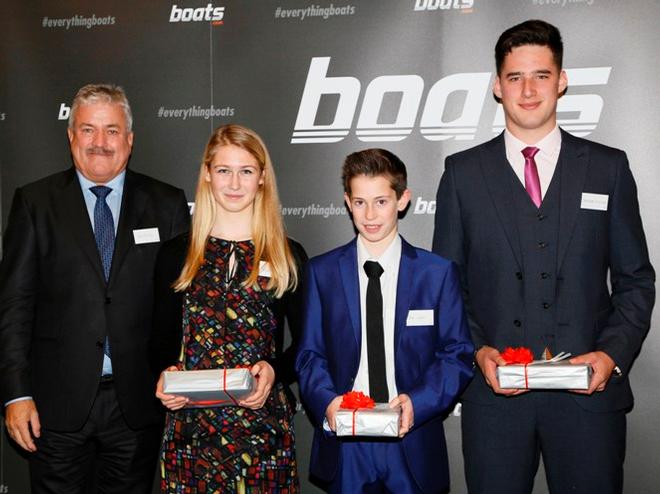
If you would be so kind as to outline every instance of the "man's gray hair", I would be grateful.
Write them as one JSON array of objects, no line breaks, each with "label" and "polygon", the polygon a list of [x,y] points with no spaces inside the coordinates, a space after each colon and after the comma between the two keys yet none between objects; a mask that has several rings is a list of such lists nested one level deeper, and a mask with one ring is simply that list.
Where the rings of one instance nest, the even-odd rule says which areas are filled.
[{"label": "man's gray hair", "polygon": [[122,87],[112,84],[88,84],[79,89],[73,100],[68,122],[68,126],[71,130],[74,125],[74,118],[77,110],[81,105],[99,103],[110,103],[119,104],[122,108],[125,114],[126,126],[128,132],[132,131],[132,114],[129,102]]}]

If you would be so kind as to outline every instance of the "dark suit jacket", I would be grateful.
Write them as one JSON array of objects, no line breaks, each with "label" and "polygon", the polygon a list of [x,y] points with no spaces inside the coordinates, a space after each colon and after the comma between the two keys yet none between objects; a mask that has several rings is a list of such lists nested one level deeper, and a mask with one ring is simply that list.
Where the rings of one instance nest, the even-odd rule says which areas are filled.
[{"label": "dark suit jacket", "polygon": [[[464,313],[456,267],[445,259],[412,246],[402,239],[402,251],[398,276],[394,334],[395,376],[398,393],[407,393],[413,402],[415,426],[402,440],[409,468],[423,492],[437,492],[448,486],[447,456],[442,419],[472,375],[472,346]],[[321,429],[327,407],[334,398],[351,390],[359,367],[361,337],[360,302],[356,239],[347,244],[310,260],[306,276],[303,322],[303,334],[296,363],[302,400],[307,406],[316,425],[311,461],[311,473],[329,482],[335,476],[341,441]],[[422,326],[406,326],[409,310],[433,310],[433,324]]]},{"label": "dark suit jacket", "polygon": [[[558,162],[561,166],[558,251],[556,270],[556,322],[555,339],[556,351],[567,351],[575,355],[600,350],[608,354],[623,371],[623,377],[612,377],[605,392],[590,396],[574,395],[581,406],[594,412],[629,408],[633,403],[627,375],[649,327],[654,298],[654,272],[650,263],[640,217],[635,184],[624,152],[573,136],[562,131],[562,143]],[[459,266],[473,339],[476,346],[489,345],[502,350],[506,346],[524,345],[525,307],[522,280],[515,275],[522,271],[522,257],[511,191],[511,169],[506,157],[504,138],[502,134],[489,142],[447,158],[445,170],[438,191],[433,250],[455,261]],[[503,398],[492,393],[479,372],[462,398],[487,403]],[[607,212],[580,208],[583,192],[609,195]],[[523,274],[524,278],[534,281],[534,273]],[[610,274],[611,290],[607,286]]]},{"label": "dark suit jacket", "polygon": [[[156,273],[154,283],[155,295],[151,357],[153,372],[157,375],[166,368],[177,363],[182,343],[182,314],[183,292],[175,292],[171,287],[181,272],[188,246],[188,234],[178,236],[163,244],[156,263]],[[275,336],[276,356],[269,362],[275,370],[276,380],[286,385],[291,384],[295,379],[294,362],[301,329],[301,297],[302,275],[307,256],[302,246],[296,241],[289,239],[289,246],[297,264],[299,284],[296,290],[287,292],[279,299],[275,299],[271,307],[278,325]],[[291,344],[283,351],[284,337],[284,324],[286,318],[291,336]],[[295,399],[287,385],[286,389],[291,404],[295,405]]]},{"label": "dark suit jacket", "polygon": [[133,429],[154,423],[158,418],[158,404],[154,397],[155,382],[149,368],[147,347],[151,326],[153,291],[153,270],[159,243],[134,244],[134,229],[158,227],[161,241],[187,230],[189,222],[188,208],[183,191],[127,169],[110,278],[106,283],[91,224],[75,169],[71,168],[18,189],[15,194],[4,241],[4,257],[0,266],[0,399],[3,403],[21,396],[32,396],[36,403],[42,426],[54,430],[75,431],[85,423],[98,389],[103,359],[103,344],[106,334],[109,338],[117,397],[126,420]]}]

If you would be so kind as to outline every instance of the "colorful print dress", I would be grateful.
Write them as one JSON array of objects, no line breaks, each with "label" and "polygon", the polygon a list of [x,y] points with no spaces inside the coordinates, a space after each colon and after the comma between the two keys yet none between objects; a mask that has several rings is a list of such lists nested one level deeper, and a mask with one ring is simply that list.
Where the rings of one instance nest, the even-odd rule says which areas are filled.
[{"label": "colorful print dress", "polygon": [[[299,491],[294,448],[293,413],[281,383],[276,383],[263,407],[257,410],[234,406],[180,410],[168,413],[161,450],[161,491],[167,493],[259,493],[290,494]],[[183,327],[184,337],[181,365],[186,370],[251,366],[259,360],[273,359],[275,351],[274,336],[276,322],[271,307],[273,294],[265,288],[269,278],[259,276],[258,287],[246,287],[241,284],[248,277],[253,264],[254,246],[251,241],[236,242],[210,237],[206,249],[204,262],[184,297],[183,308]]]}]

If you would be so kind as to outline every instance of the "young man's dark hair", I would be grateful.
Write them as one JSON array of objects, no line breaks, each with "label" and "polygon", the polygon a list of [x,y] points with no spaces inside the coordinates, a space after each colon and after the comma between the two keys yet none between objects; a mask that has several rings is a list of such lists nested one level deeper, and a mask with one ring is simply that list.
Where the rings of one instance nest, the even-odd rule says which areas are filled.
[{"label": "young man's dark hair", "polygon": [[529,20],[510,28],[502,33],[497,42],[495,48],[495,57],[497,74],[499,75],[506,56],[513,49],[520,46],[531,45],[547,46],[552,52],[555,63],[558,69],[562,69],[563,55],[563,44],[560,32],[556,27],[542,20]]},{"label": "young man's dark hair", "polygon": [[392,188],[395,192],[398,200],[407,188],[407,174],[405,165],[396,155],[384,149],[372,148],[349,154],[346,158],[342,167],[342,180],[344,191],[351,196],[351,188],[350,184],[352,179],[357,176],[364,175],[371,177],[378,176],[383,176],[389,180]]}]

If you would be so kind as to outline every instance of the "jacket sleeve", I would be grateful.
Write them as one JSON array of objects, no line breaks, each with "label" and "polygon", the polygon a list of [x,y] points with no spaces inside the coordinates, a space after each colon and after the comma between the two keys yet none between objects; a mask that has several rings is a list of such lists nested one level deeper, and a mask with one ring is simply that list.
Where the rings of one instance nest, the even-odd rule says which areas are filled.
[{"label": "jacket sleeve", "polygon": [[8,220],[8,225],[4,238],[4,253],[0,268],[0,400],[2,404],[18,397],[31,395],[29,360],[39,281],[39,265],[35,225],[22,189],[17,189],[13,201]]},{"label": "jacket sleeve", "polygon": [[313,419],[317,425],[323,424],[326,410],[331,401],[338,395],[332,378],[329,371],[325,343],[322,313],[322,304],[313,264],[308,262],[305,276],[302,321],[302,333],[296,363],[301,398],[311,412]]},{"label": "jacket sleeve", "polygon": [[467,255],[465,251],[465,239],[457,188],[455,181],[454,170],[455,165],[451,156],[446,159],[444,172],[437,192],[436,203],[435,224],[432,251],[455,262],[458,268],[460,279],[461,291],[472,337],[476,349],[489,344],[483,328],[476,322],[471,309],[467,278]]},{"label": "jacket sleeve", "polygon": [[[301,308],[303,293],[303,282],[304,270],[308,257],[302,245],[292,240],[289,240],[289,245],[296,263],[298,283],[295,289],[286,292],[281,299],[281,315],[278,321],[278,330],[283,334],[285,318],[291,338],[291,343],[278,357],[274,362],[274,366],[278,380],[288,385],[292,383],[296,380],[295,368],[295,360],[302,330],[302,312]],[[279,338],[284,338],[281,333]]]},{"label": "jacket sleeve", "polygon": [[621,162],[618,166],[614,189],[610,199],[609,260],[612,308],[604,324],[599,322],[600,329],[597,339],[596,348],[608,354],[624,373],[628,372],[635,356],[639,352],[642,342],[650,327],[652,309],[655,301],[655,273],[649,259],[646,241],[640,216],[636,186],[625,153],[621,152]]},{"label": "jacket sleeve", "polygon": [[182,329],[183,297],[182,292],[175,292],[172,285],[181,272],[187,247],[187,235],[181,235],[164,243],[159,251],[155,265],[154,280],[154,299],[152,325],[150,340],[150,362],[153,374],[157,376],[167,367],[177,364],[182,346]]}]

